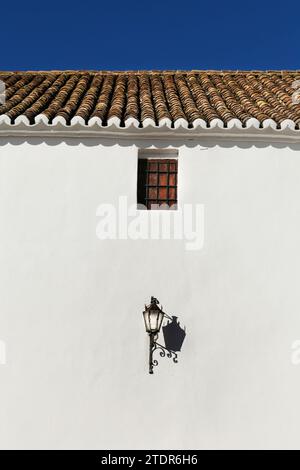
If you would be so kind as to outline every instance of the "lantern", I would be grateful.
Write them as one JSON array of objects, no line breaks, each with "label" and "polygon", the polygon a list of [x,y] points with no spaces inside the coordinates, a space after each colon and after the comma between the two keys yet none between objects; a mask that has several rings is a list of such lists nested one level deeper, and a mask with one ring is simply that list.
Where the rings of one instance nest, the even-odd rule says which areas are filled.
[{"label": "lantern", "polygon": [[149,306],[145,306],[145,310],[143,313],[146,331],[147,333],[155,335],[156,334],[160,331],[164,315],[164,314],[158,305],[158,301],[155,297],[151,297],[151,302]]},{"label": "lantern", "polygon": [[[177,351],[180,351],[185,335],[185,330],[182,329],[177,321],[177,317],[173,316],[172,318],[164,312],[159,306],[159,302],[153,295],[151,298],[150,305],[146,306],[143,312],[143,316],[146,330],[149,336],[149,373],[153,375],[153,367],[158,365],[157,359],[153,359],[153,353],[157,350],[159,350],[160,357],[165,357],[172,358],[174,363],[177,363]],[[164,346],[158,342],[158,335],[161,329],[162,323],[164,318],[172,321],[162,328],[166,345]]]}]

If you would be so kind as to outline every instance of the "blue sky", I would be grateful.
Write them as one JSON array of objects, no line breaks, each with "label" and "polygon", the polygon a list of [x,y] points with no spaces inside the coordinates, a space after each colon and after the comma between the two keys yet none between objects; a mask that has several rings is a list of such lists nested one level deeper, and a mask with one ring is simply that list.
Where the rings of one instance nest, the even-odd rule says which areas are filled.
[{"label": "blue sky", "polygon": [[63,0],[46,2],[33,0],[27,3],[6,2],[1,4],[1,23],[0,36],[2,45],[0,70],[100,69],[104,70],[181,69],[300,69],[300,2],[293,1],[277,3],[269,0],[237,1],[191,1],[165,0],[148,2],[141,0],[90,1],[86,0],[77,3]]}]

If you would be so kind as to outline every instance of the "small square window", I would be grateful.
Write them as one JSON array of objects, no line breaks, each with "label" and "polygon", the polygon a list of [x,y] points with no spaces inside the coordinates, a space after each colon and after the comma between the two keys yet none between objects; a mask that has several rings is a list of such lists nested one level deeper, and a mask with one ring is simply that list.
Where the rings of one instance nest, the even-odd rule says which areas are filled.
[{"label": "small square window", "polygon": [[142,204],[147,210],[158,209],[157,205],[167,205],[170,207],[177,204],[177,179],[178,165],[177,159],[160,158],[139,158],[138,163],[138,177],[137,200],[138,204]]}]

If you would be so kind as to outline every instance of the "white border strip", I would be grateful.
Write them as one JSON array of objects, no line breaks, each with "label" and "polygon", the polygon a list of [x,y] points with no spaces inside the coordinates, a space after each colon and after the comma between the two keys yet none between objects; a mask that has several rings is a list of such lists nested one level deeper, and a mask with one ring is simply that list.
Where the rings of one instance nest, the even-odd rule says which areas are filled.
[{"label": "white border strip", "polygon": [[270,140],[300,141],[300,130],[296,130],[294,121],[287,119],[282,121],[278,129],[275,120],[269,119],[263,121],[261,128],[258,119],[251,118],[246,122],[246,127],[242,127],[242,122],[237,119],[230,120],[225,129],[223,121],[219,119],[213,119],[208,126],[204,120],[200,119],[195,120],[192,127],[188,127],[188,122],[183,118],[176,120],[172,128],[170,119],[162,119],[157,127],[152,119],[146,119],[143,123],[143,127],[139,127],[139,122],[133,118],[126,119],[125,127],[120,127],[120,119],[116,117],[109,118],[108,125],[103,125],[101,119],[96,117],[91,118],[87,124],[83,118],[76,116],[71,120],[71,124],[67,125],[65,118],[57,115],[50,125],[47,116],[41,114],[35,117],[35,123],[31,124],[26,116],[22,115],[18,116],[13,125],[7,115],[0,115],[0,135],[38,136],[91,137],[106,137],[111,138],[115,137],[126,138],[169,138],[194,140],[195,138],[212,136],[231,139],[242,139],[246,136],[251,139]]},{"label": "white border strip", "polygon": [[[166,118],[161,119],[158,127],[152,119],[148,118],[143,121],[143,126],[139,128],[139,121],[133,117],[129,117],[125,122],[125,126],[121,126],[121,120],[117,117],[112,117],[108,120],[107,125],[103,125],[101,119],[97,117],[93,117],[86,123],[82,117],[76,116],[71,119],[70,125],[68,125],[64,117],[60,116],[56,116],[50,124],[46,115],[40,114],[35,117],[35,123],[31,125],[26,115],[19,115],[15,120],[14,124],[11,123],[11,119],[6,115],[0,115],[0,125],[5,124],[14,127],[24,124],[32,128],[41,123],[52,128],[58,125],[71,128],[80,126],[84,128],[102,127],[106,129],[112,127],[116,127],[121,130],[128,129],[132,127],[141,129],[145,129],[149,127],[157,129],[163,128],[174,129],[213,129],[217,128],[222,129],[247,129],[251,128],[260,129],[260,122],[255,118],[248,118],[245,128],[239,119],[232,119],[228,122],[226,128],[222,119],[213,119],[209,124],[202,119],[197,119],[192,123],[192,127],[189,127],[188,121],[182,118],[176,120],[173,127],[170,119]],[[262,128],[265,129],[271,128],[275,130],[284,130],[288,128],[294,130],[296,126],[295,122],[289,119],[283,120],[279,125],[279,129],[277,129],[277,123],[272,119],[267,119],[262,122]]]}]

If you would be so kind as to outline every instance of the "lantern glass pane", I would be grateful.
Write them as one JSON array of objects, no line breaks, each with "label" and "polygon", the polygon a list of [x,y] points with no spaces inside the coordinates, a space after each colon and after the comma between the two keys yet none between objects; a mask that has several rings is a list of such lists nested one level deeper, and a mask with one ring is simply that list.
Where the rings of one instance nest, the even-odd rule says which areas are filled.
[{"label": "lantern glass pane", "polygon": [[157,331],[160,331],[164,315],[162,311],[159,312],[158,321],[158,327]]},{"label": "lantern glass pane", "polygon": [[150,320],[150,328],[152,332],[156,332],[157,331],[158,323],[158,317],[159,311],[157,310],[150,310],[149,314]]},{"label": "lantern glass pane", "polygon": [[151,331],[155,332],[159,332],[159,330],[160,330],[163,318],[163,314],[160,310],[156,309],[150,311],[150,317]]},{"label": "lantern glass pane", "polygon": [[144,320],[145,324],[146,332],[151,332],[149,317],[149,311],[147,310],[143,312]]}]

